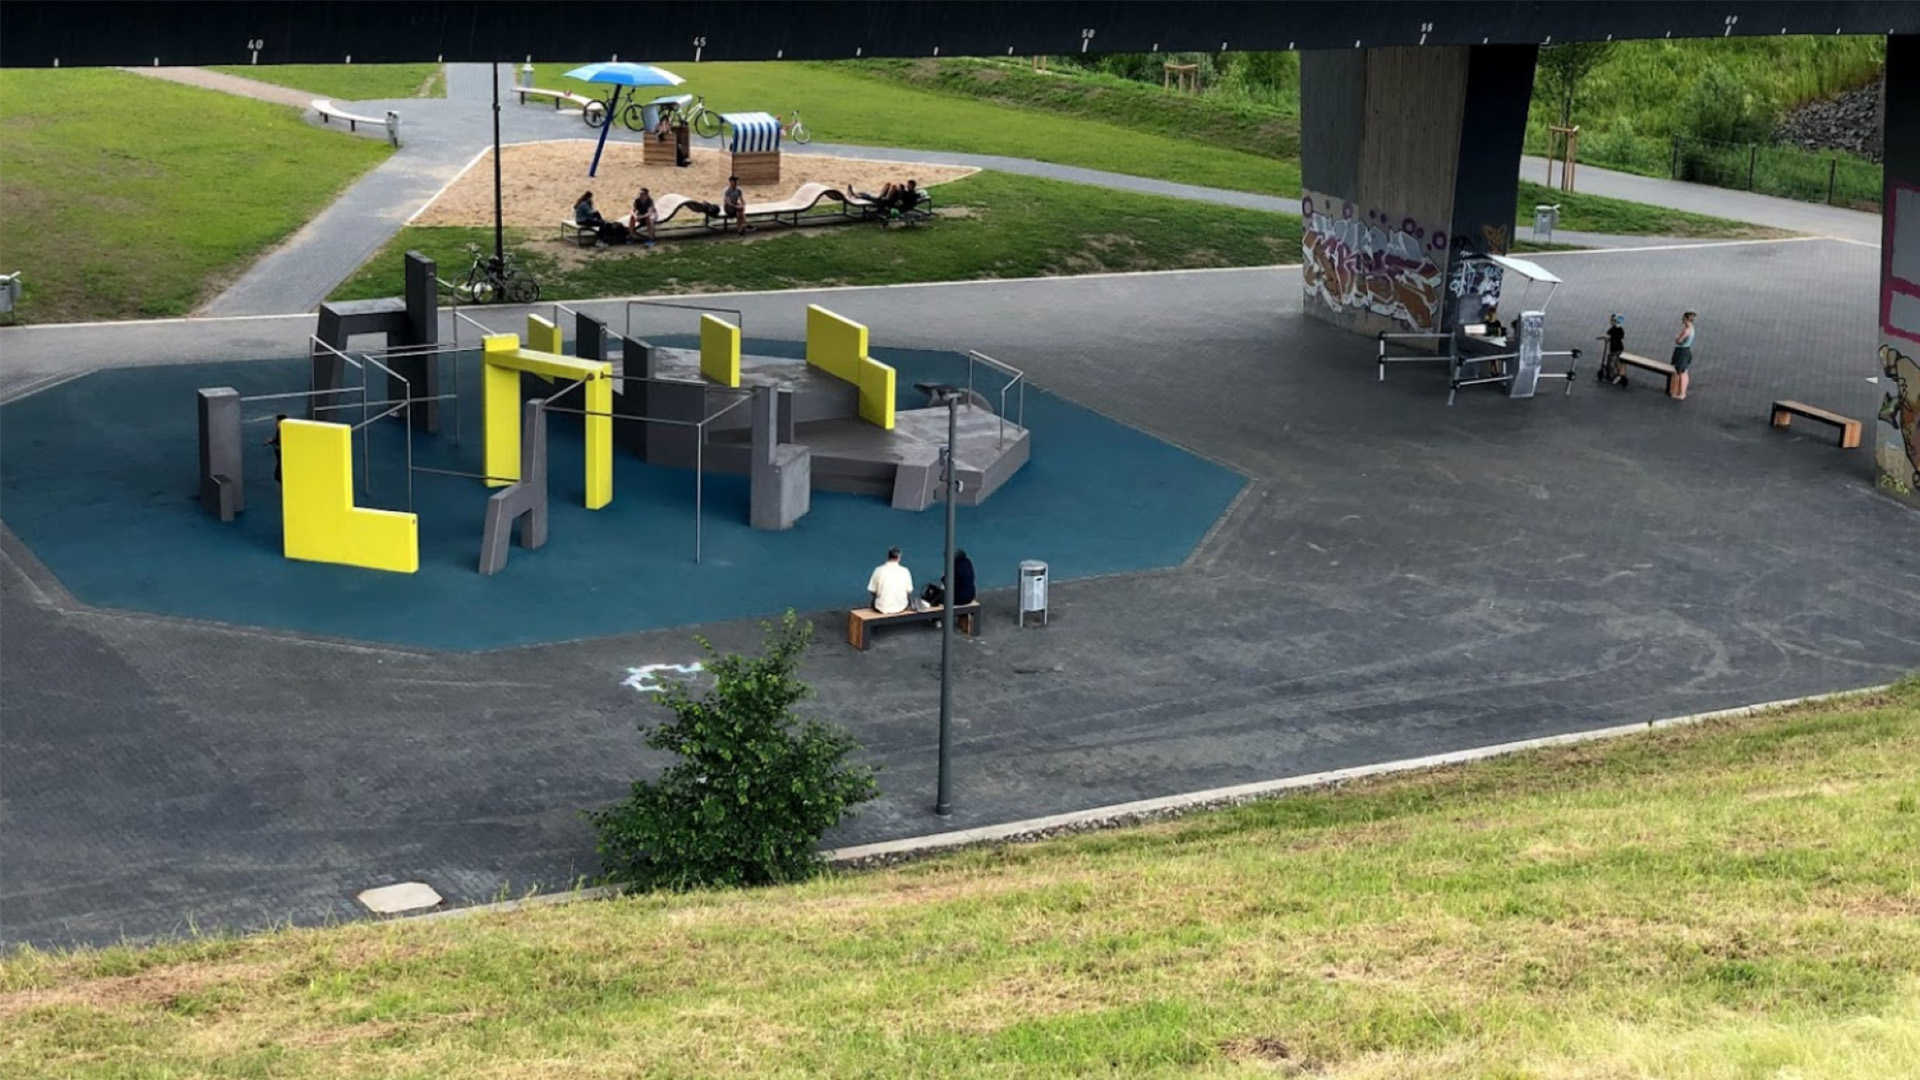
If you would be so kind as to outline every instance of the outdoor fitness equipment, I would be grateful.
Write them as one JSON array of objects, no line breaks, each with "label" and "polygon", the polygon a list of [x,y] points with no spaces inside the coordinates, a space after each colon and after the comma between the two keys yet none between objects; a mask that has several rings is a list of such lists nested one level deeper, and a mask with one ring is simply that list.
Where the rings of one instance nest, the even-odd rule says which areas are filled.
[{"label": "outdoor fitness equipment", "polygon": [[[1517,274],[1528,282],[1520,296],[1521,313],[1507,334],[1489,334],[1485,323],[1463,322],[1455,332],[1382,333],[1378,334],[1377,379],[1384,381],[1388,363],[1439,362],[1449,366],[1449,405],[1453,404],[1460,388],[1479,385],[1506,385],[1510,399],[1532,398],[1541,379],[1566,380],[1565,393],[1570,394],[1580,350],[1546,351],[1543,347],[1545,309],[1562,280],[1532,261],[1497,255],[1470,256],[1469,262],[1483,262],[1504,274]],[[1543,372],[1542,361],[1550,357],[1566,357],[1572,361],[1565,372]],[[1535,284],[1547,285],[1546,295],[1536,310],[1530,305]],[[1416,355],[1390,354],[1390,347],[1437,350]],[[1479,303],[1478,295],[1469,293],[1461,302]]]}]

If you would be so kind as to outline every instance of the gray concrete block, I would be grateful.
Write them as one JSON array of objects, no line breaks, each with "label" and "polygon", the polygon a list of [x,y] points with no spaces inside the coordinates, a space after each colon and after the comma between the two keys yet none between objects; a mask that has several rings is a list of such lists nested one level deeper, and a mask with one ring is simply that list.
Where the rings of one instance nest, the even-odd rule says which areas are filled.
[{"label": "gray concrete block", "polygon": [[519,544],[530,551],[545,545],[548,536],[547,413],[538,399],[524,403],[521,457],[521,480],[500,490],[490,497],[486,508],[478,572],[484,576],[491,576],[503,570],[507,563],[509,542],[515,523],[519,525]]},{"label": "gray concrete block", "polygon": [[203,508],[223,521],[230,521],[245,509],[244,476],[240,395],[232,388],[201,388],[197,395],[198,431],[198,467],[197,496]]}]

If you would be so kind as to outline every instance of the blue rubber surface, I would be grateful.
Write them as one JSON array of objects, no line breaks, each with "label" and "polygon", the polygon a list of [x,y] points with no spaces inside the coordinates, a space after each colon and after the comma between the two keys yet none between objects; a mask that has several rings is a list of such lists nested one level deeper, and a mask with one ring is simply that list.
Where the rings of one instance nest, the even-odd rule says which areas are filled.
[{"label": "blue rubber surface", "polygon": [[[490,579],[475,572],[488,491],[475,480],[415,473],[412,504],[420,517],[421,571],[411,576],[283,559],[278,491],[268,446],[276,405],[297,416],[300,402],[247,404],[247,510],[235,524],[221,524],[195,502],[195,390],[230,385],[245,395],[304,389],[304,359],[111,370],[93,374],[0,408],[0,516],[80,601],[88,604],[433,649],[480,650],[854,605],[862,600],[868,571],[897,543],[919,582],[940,576],[942,511],[895,512],[883,498],[815,492],[810,514],[793,530],[774,534],[748,528],[746,477],[708,474],[705,485],[702,562],[694,564],[694,473],[647,466],[616,448],[614,503],[598,512],[584,509],[579,418],[552,418],[550,541],[539,552],[513,547],[506,571]],[[1244,485],[1239,474],[1032,386],[1025,403],[1033,460],[982,506],[959,509],[959,542],[975,560],[981,589],[1013,585],[1020,559],[1042,558],[1060,580],[1177,565],[1185,559]],[[449,421],[438,436],[415,436],[415,465],[481,471],[477,359],[462,366],[464,446],[452,446]],[[371,425],[371,487],[357,497],[358,505],[407,509],[401,425],[389,420]],[[876,357],[897,366],[902,408],[924,403],[915,381],[965,381],[967,364],[958,353],[875,349]],[[799,343],[753,341],[749,353],[799,357]]]}]

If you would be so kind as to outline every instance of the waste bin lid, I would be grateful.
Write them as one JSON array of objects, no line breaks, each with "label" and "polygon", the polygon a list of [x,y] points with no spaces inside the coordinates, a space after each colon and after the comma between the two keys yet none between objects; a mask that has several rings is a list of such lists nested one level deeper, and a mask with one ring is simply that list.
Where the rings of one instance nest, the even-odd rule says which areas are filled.
[{"label": "waste bin lid", "polygon": [[1047,568],[1047,564],[1043,561],[1035,560],[1023,560],[1020,564],[1020,570],[1023,574],[1028,573],[1045,572]]}]

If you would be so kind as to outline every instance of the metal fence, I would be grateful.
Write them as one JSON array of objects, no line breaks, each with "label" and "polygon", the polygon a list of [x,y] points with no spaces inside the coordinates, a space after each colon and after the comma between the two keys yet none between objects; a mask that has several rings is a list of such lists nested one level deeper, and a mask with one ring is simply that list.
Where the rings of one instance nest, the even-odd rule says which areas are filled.
[{"label": "metal fence", "polygon": [[1669,174],[1674,179],[1877,212],[1882,204],[1882,166],[1858,158],[1813,152],[1790,146],[1767,144],[1734,144],[1675,135],[1671,143]]}]

